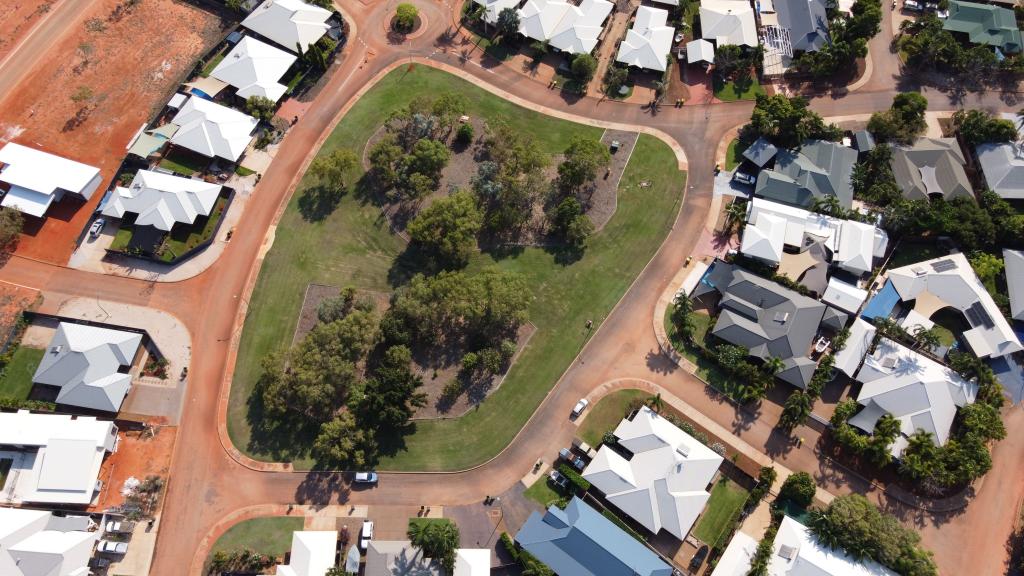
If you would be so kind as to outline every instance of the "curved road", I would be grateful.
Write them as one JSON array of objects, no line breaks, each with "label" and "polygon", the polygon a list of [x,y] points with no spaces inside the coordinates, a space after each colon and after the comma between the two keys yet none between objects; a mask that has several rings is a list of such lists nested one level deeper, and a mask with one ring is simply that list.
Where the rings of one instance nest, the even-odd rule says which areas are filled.
[{"label": "curved road", "polygon": [[[62,294],[86,296],[159,308],[177,316],[193,335],[193,354],[188,393],[175,450],[152,574],[178,576],[213,526],[230,513],[256,504],[323,503],[331,502],[452,505],[480,501],[485,494],[502,493],[530,469],[540,453],[569,440],[575,428],[564,418],[573,403],[603,381],[632,376],[659,383],[744,439],[794,469],[813,471],[820,484],[836,493],[871,490],[856,480],[822,467],[813,449],[817,435],[808,429],[797,433],[811,440],[799,449],[774,436],[771,427],[777,418],[778,406],[765,402],[761,419],[735,410],[707,392],[701,384],[661,355],[650,324],[656,300],[697,243],[710,204],[715,150],[724,133],[749,119],[751,102],[663,109],[657,115],[635,105],[585,98],[572,103],[504,66],[480,66],[478,53],[462,59],[467,47],[446,41],[452,13],[445,3],[416,0],[428,23],[422,34],[404,42],[388,40],[384,31],[390,16],[387,3],[344,0],[341,5],[358,27],[324,90],[300,122],[290,131],[257,190],[261,198],[247,207],[245,226],[239,227],[218,262],[202,275],[177,283],[155,283],[88,273],[13,257],[0,270],[0,278]],[[675,139],[687,154],[689,178],[683,204],[666,242],[511,445],[495,459],[471,471],[447,475],[431,474],[384,475],[378,489],[349,493],[346,484],[335,474],[255,471],[237,462],[220,443],[218,400],[230,382],[239,323],[244,319],[245,293],[258,271],[263,246],[306,164],[352,100],[379,73],[407,59],[459,68],[483,86],[574,115],[660,129]],[[927,545],[935,550],[944,574],[1004,572],[1005,542],[1013,521],[1013,504],[1024,491],[1015,467],[1023,455],[1020,445],[1009,438],[995,448],[995,468],[966,514],[933,515],[893,509],[921,529]],[[887,50],[888,41],[872,41],[873,75],[861,90],[815,98],[813,107],[825,116],[867,113],[887,108],[896,89],[898,62]],[[994,94],[968,96],[971,106],[1011,110]],[[925,91],[933,110],[953,109],[950,99],[937,91]],[[880,37],[889,34],[887,16]],[[1007,418],[1018,418],[1019,408]],[[873,494],[885,506],[893,505]]]}]

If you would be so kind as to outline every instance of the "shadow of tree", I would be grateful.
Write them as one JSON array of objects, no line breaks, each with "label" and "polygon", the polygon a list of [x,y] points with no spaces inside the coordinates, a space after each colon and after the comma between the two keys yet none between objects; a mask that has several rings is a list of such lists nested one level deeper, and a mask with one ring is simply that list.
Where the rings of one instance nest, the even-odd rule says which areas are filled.
[{"label": "shadow of tree", "polygon": [[266,376],[262,376],[247,402],[246,420],[250,428],[250,438],[246,448],[251,452],[266,455],[276,461],[289,461],[306,456],[320,427],[312,424],[308,420],[304,421],[287,422],[275,421],[267,417],[261,391],[261,383]]},{"label": "shadow of tree", "polygon": [[297,204],[300,213],[306,222],[320,222],[334,212],[345,193],[343,188],[334,189],[321,185],[314,185],[303,190]]},{"label": "shadow of tree", "polygon": [[294,501],[299,504],[325,507],[333,502],[344,503],[348,501],[351,490],[351,486],[346,474],[342,472],[326,471],[315,471],[307,474],[303,480],[296,489]]}]

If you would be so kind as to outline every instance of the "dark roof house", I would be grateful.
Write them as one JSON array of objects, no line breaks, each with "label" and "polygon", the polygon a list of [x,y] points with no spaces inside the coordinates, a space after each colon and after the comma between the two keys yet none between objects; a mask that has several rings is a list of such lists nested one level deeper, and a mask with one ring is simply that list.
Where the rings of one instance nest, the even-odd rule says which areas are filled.
[{"label": "dark roof house", "polygon": [[764,137],[760,137],[743,152],[743,157],[750,161],[759,168],[764,168],[764,166],[776,156],[779,149]]},{"label": "dark roof house", "polygon": [[1022,48],[1022,40],[1013,9],[972,2],[949,0],[948,15],[943,21],[943,30],[967,35],[971,43],[992,46],[1001,50],[1005,53],[1019,53]]},{"label": "dark roof house", "polygon": [[792,47],[793,51],[817,51],[829,42],[828,22],[826,4],[823,0],[775,0],[774,5],[776,9],[779,23],[782,28],[789,30]]},{"label": "dark roof house", "polygon": [[553,504],[544,515],[534,512],[515,536],[516,542],[524,549],[544,563],[560,576],[671,576],[673,569],[646,547],[578,498],[574,497],[563,511]]},{"label": "dark roof house", "polygon": [[891,164],[894,176],[905,197],[910,200],[927,199],[932,195],[940,195],[948,201],[958,196],[974,198],[973,190],[964,169],[966,161],[962,151],[955,138],[920,138],[911,146],[894,146]]},{"label": "dark roof house", "polygon": [[774,170],[763,170],[759,175],[755,187],[755,196],[784,204],[805,208],[811,206],[816,198],[835,196],[842,207],[852,207],[853,195],[851,177],[858,155],[855,150],[837,143],[820,140],[806,140],[798,151],[781,150],[777,153]]}]

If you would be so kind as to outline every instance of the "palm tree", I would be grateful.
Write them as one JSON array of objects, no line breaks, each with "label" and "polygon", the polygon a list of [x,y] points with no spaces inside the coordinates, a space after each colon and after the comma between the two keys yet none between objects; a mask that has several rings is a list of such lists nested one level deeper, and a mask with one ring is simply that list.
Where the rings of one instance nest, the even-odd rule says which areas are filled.
[{"label": "palm tree", "polygon": [[780,358],[772,356],[765,360],[762,366],[763,371],[766,375],[773,376],[779,373],[785,368],[784,361]]},{"label": "palm tree", "polygon": [[933,328],[924,328],[924,326],[918,325],[913,330],[912,336],[918,349],[923,348],[930,352],[941,345],[941,339],[937,331]]},{"label": "palm tree", "polygon": [[652,396],[648,400],[648,405],[655,413],[659,413],[664,407],[664,402],[659,392]]},{"label": "palm tree", "polygon": [[747,204],[745,201],[733,200],[727,208],[726,211],[726,233],[731,232],[734,228],[738,228],[745,222],[747,215]]},{"label": "palm tree", "polygon": [[407,534],[413,546],[420,549],[425,556],[437,560],[449,574],[454,570],[455,552],[460,542],[460,535],[457,526],[450,520],[437,521],[415,522],[410,524]]},{"label": "palm tree", "polygon": [[845,211],[839,203],[838,198],[833,195],[827,195],[822,197],[817,197],[812,201],[811,211],[817,213],[837,217],[842,217]]}]

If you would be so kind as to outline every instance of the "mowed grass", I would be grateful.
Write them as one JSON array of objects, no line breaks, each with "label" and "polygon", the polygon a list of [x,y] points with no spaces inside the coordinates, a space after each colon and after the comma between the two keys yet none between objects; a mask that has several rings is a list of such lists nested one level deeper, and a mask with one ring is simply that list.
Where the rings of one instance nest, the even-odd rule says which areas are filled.
[{"label": "mowed grass", "polygon": [[748,148],[737,139],[733,139],[728,146],[725,167],[725,171],[731,171],[739,165],[743,160],[743,152]]},{"label": "mowed grass", "polygon": [[0,373],[0,396],[10,397],[23,400],[28,398],[33,384],[32,379],[45,353],[44,349],[22,347],[17,348],[12,355],[11,361],[7,365]]},{"label": "mowed grass", "polygon": [[634,400],[648,398],[649,394],[643,391],[634,389],[626,389],[616,391],[604,397],[595,405],[591,407],[579,429],[578,435],[587,443],[594,447],[600,444],[605,433],[614,429],[624,417],[626,409]]},{"label": "mowed grass", "polygon": [[728,102],[742,100],[754,100],[758,94],[765,94],[764,90],[760,85],[757,79],[752,77],[748,82],[741,83],[742,87],[733,81],[725,82],[719,77],[715,76],[713,83],[713,89],[715,97],[724,102]]},{"label": "mowed grass", "polygon": [[[406,450],[383,458],[380,468],[391,470],[448,470],[464,468],[485,461],[509,443],[584,343],[586,319],[601,321],[656,250],[674,218],[686,179],[667,145],[643,135],[622,180],[617,214],[595,238],[582,258],[568,265],[558,263],[554,254],[533,248],[499,259],[487,254],[477,254],[469,266],[470,272],[491,265],[526,275],[534,297],[529,319],[539,328],[497,392],[469,415],[453,420],[417,422],[415,433],[406,438]],[[298,205],[305,182],[294,195],[276,231],[275,243],[263,264],[249,307],[232,386],[228,420],[229,433],[236,446],[254,458],[268,460],[288,459],[301,469],[312,465],[305,447],[275,453],[254,445],[247,417],[247,401],[260,374],[260,360],[272,351],[284,349],[290,344],[306,285],[311,282],[381,291],[394,290],[388,274],[405,245],[401,239],[391,234],[378,209],[350,192],[326,218],[311,222],[303,218]],[[366,142],[390,113],[403,107],[415,95],[458,91],[470,101],[469,114],[489,120],[504,119],[537,139],[546,153],[559,154],[576,134],[599,139],[601,130],[547,117],[500,99],[454,76],[427,67],[401,68],[388,75],[353,107],[326,141],[321,154],[346,145],[361,154]],[[358,167],[349,179],[354,183],[363,172]],[[639,188],[640,181],[651,181],[650,187]]]},{"label": "mowed grass", "polygon": [[546,510],[549,506],[565,496],[563,492],[554,486],[547,473],[536,480],[529,488],[524,491],[524,496],[538,504]]},{"label": "mowed grass", "polygon": [[748,492],[734,482],[726,478],[722,478],[714,486],[703,514],[694,530],[694,535],[705,543],[714,546],[727,528],[733,517],[739,514],[740,510],[747,498]]},{"label": "mowed grass", "polygon": [[211,550],[211,555],[218,551],[232,551],[242,549],[250,549],[259,553],[279,558],[291,549],[292,532],[303,529],[304,521],[302,517],[265,517],[247,520],[234,525],[215,542]]}]

